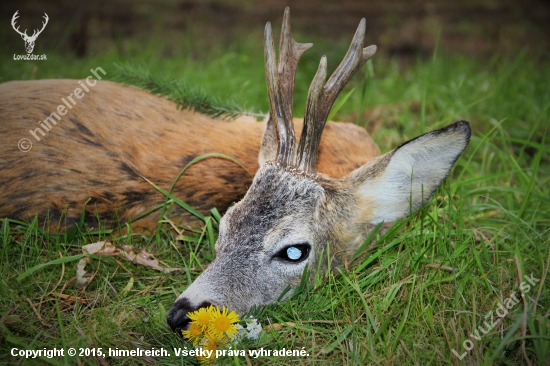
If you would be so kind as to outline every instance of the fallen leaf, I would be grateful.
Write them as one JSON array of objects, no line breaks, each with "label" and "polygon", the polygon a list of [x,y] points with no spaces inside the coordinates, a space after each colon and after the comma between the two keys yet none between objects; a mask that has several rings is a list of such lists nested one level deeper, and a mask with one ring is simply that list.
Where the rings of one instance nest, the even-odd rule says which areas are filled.
[{"label": "fallen leaf", "polygon": [[86,274],[85,267],[87,263],[91,261],[92,260],[88,257],[85,257],[81,258],[77,265],[77,269],[76,274],[77,280],[76,287],[80,289],[86,286],[90,280],[90,278],[83,278]]},{"label": "fallen leaf", "polygon": [[[169,268],[165,266],[165,264],[156,259],[152,254],[129,245],[117,246],[108,241],[101,241],[83,246],[81,251],[85,254],[91,254],[99,256],[113,257],[116,256],[129,261],[135,264],[150,267],[165,273],[175,273],[184,272],[179,268]],[[80,260],[77,266],[77,287],[81,288],[88,284],[90,279],[85,278],[86,273],[85,268],[86,264],[92,261],[88,256]]]},{"label": "fallen leaf", "polygon": [[171,268],[161,267],[159,261],[151,254],[141,249],[136,255],[137,248],[128,245],[124,245],[121,254],[134,263],[144,265],[156,269],[165,273],[182,272],[181,268]]},{"label": "fallen leaf", "polygon": [[115,256],[119,254],[119,250],[111,242],[107,241],[102,241],[93,243],[83,246],[82,250],[84,254],[94,254],[102,256]]}]

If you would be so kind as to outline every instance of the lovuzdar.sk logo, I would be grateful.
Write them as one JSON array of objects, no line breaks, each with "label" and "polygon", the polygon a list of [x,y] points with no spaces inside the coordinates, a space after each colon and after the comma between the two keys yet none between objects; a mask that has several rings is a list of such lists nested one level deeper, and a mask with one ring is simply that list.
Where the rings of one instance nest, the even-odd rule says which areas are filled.
[{"label": "lovuzdar.sk logo", "polygon": [[44,15],[44,20],[42,23],[42,27],[40,30],[36,29],[34,30],[32,35],[30,37],[27,33],[27,29],[23,32],[19,31],[19,27],[16,23],[17,18],[19,18],[18,11],[16,11],[13,16],[11,23],[13,28],[17,33],[21,35],[22,39],[24,40],[25,46],[27,53],[26,55],[18,55],[14,54],[14,60],[45,60],[47,59],[45,54],[41,55],[36,55],[32,54],[35,44],[37,38],[42,32],[48,23],[49,17],[45,12]]}]

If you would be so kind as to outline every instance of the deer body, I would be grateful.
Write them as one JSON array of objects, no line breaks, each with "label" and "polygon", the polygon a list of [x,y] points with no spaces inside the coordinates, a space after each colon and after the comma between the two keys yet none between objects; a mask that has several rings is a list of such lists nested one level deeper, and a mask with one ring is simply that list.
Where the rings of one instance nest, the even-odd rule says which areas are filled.
[{"label": "deer body", "polygon": [[[175,103],[137,88],[100,80],[60,119],[49,119],[49,132],[35,132],[39,142],[29,131],[46,128],[44,122],[79,84],[76,80],[41,80],[37,81],[19,81],[0,84],[0,216],[26,220],[35,215],[43,219],[49,215],[52,228],[56,228],[64,212],[68,226],[78,221],[88,199],[86,222],[91,227],[97,227],[96,212],[103,222],[115,221],[116,210],[122,223],[162,203],[166,199],[141,177],[145,177],[160,187],[167,190],[180,172],[191,160],[203,154],[219,152],[235,158],[254,174],[258,168],[258,157],[264,124],[245,116],[232,120],[217,119],[187,110],[177,110]],[[213,206],[223,212],[229,205],[243,197],[252,180],[248,173],[231,161],[220,158],[208,158],[190,166],[176,184],[173,194],[206,215]],[[351,124],[329,123],[321,147],[318,169],[330,176],[341,177],[378,155],[380,151],[365,130]],[[158,211],[134,223],[134,229],[142,228],[149,230],[155,228],[159,218]],[[183,224],[192,225],[195,217],[178,207],[174,208],[171,218],[180,218]],[[19,151],[17,144],[21,138],[27,138],[33,143],[29,152]],[[296,119],[296,129],[303,123]]]}]

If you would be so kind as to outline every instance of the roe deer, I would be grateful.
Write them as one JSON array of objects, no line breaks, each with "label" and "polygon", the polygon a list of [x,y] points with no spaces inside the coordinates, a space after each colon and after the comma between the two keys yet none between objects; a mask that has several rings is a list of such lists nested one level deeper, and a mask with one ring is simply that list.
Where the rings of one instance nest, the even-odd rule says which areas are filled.
[{"label": "roe deer", "polygon": [[[77,80],[9,81],[0,85],[0,218],[7,217],[28,221],[31,216],[49,217],[52,230],[56,230],[60,219],[64,216],[68,225],[78,222],[86,201],[91,198],[86,208],[86,222],[89,227],[97,227],[97,216],[103,224],[118,220],[123,223],[163,203],[166,198],[141,177],[147,178],[167,191],[180,171],[193,159],[204,154],[218,152],[231,156],[243,164],[252,175],[258,168],[258,153],[265,124],[244,116],[228,121],[217,119],[187,110],[178,110],[175,103],[137,88],[96,80],[84,97],[58,120],[50,118],[50,132],[35,133],[40,140],[36,141],[28,131],[44,129],[45,121],[62,101],[79,86]],[[231,161],[219,158],[209,158],[192,165],[177,182],[173,194],[206,215],[213,206],[223,212],[231,204],[241,199],[252,181],[248,173]],[[318,171],[340,178],[381,153],[379,149],[364,129],[348,123],[327,123],[319,154]],[[159,220],[159,210],[131,224],[134,229],[154,230]],[[176,205],[172,211],[172,218],[182,220],[181,224],[194,225],[198,219]],[[29,152],[23,152],[18,149],[18,140],[28,137],[33,145]],[[301,127],[302,121],[296,120],[296,128]]]},{"label": "roe deer", "polygon": [[[448,173],[469,142],[470,132],[469,122],[460,121],[439,130],[422,135],[381,156],[375,158],[343,177],[337,178],[318,173],[316,169],[321,136],[329,110],[340,91],[352,76],[375,52],[376,46],[363,47],[365,19],[361,20],[348,51],[340,65],[325,83],[327,64],[324,55],[308,92],[304,121],[300,141],[296,142],[292,119],[292,102],[295,73],[299,58],[312,44],[297,44],[291,35],[288,7],[284,16],[279,49],[279,62],[276,62],[270,22],[266,25],[264,38],[265,68],[270,114],[260,151],[261,166],[244,198],[229,209],[220,221],[219,236],[215,246],[216,258],[177,299],[167,315],[168,325],[178,333],[189,325],[187,313],[208,305],[225,306],[242,314],[249,310],[252,305],[261,305],[275,301],[288,286],[296,286],[300,281],[305,267],[316,269],[328,242],[334,257],[330,264],[338,265],[353,253],[367,236],[373,224],[392,221],[408,215],[429,199]],[[286,294],[285,299],[292,294],[292,290]],[[328,265],[323,261],[321,267]]]}]

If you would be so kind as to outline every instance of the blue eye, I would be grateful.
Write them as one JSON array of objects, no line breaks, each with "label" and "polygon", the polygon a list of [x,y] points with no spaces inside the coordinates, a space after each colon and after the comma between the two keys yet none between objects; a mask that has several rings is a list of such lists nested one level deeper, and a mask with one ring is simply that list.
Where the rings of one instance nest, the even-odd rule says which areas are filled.
[{"label": "blue eye", "polygon": [[296,260],[300,259],[302,255],[302,251],[296,247],[288,247],[286,251],[287,257],[292,260]]},{"label": "blue eye", "polygon": [[297,245],[292,245],[284,248],[275,255],[275,257],[282,259],[286,261],[296,263],[301,261],[308,257],[310,246],[309,244],[295,244]]}]

